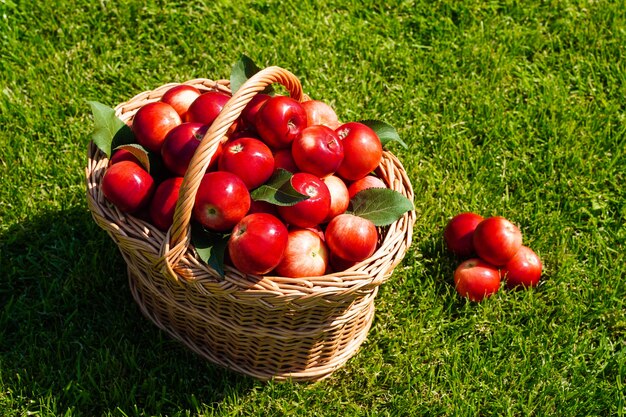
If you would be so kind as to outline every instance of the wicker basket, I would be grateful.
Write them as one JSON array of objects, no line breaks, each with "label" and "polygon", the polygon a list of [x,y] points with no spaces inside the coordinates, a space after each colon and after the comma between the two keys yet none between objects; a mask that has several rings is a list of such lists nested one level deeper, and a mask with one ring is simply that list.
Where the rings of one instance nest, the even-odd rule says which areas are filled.
[{"label": "wicker basket", "polygon": [[[132,295],[144,314],[156,325],[211,362],[259,379],[319,380],[328,376],[355,354],[367,336],[374,316],[374,300],[380,285],[388,279],[410,245],[415,212],[408,212],[396,222],[380,231],[380,248],[368,259],[344,271],[319,277],[299,278],[245,275],[231,267],[225,266],[226,276],[222,277],[198,257],[190,240],[190,220],[194,198],[203,174],[213,154],[231,126],[254,95],[275,83],[282,84],[293,98],[302,101],[309,99],[302,91],[300,82],[293,74],[279,67],[268,67],[249,79],[232,97],[204,137],[190,164],[181,189],[172,227],[164,233],[145,221],[121,212],[106,201],[99,186],[108,163],[107,158],[92,142],[89,147],[89,160],[86,168],[88,205],[95,221],[114,240],[126,262]],[[413,201],[413,191],[409,180],[399,160],[386,150],[376,173],[390,186]],[[142,93],[116,107],[117,116],[128,124],[142,105],[159,99],[173,84],[166,84],[154,90]],[[196,79],[185,82],[203,91],[216,90],[230,93],[229,82],[225,80]]]}]

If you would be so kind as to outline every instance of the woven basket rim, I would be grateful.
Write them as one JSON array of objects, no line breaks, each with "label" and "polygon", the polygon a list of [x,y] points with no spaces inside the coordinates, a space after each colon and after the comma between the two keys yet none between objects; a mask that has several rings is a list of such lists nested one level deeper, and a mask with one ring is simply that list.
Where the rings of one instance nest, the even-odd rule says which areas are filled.
[{"label": "woven basket rim", "polygon": [[[89,209],[99,225],[109,233],[121,236],[140,250],[154,255],[155,261],[181,285],[191,286],[209,296],[227,294],[234,302],[253,303],[261,302],[271,309],[278,304],[287,303],[296,308],[305,308],[312,302],[335,302],[354,293],[370,290],[386,281],[395,267],[402,259],[411,244],[412,230],[416,217],[414,209],[408,212],[390,226],[379,228],[381,239],[378,249],[371,257],[344,271],[336,272],[317,277],[291,278],[270,275],[260,276],[245,275],[225,264],[225,274],[223,278],[208,265],[199,259],[190,241],[186,247],[175,266],[169,269],[166,259],[171,229],[167,232],[162,232],[148,222],[132,215],[124,214],[108,203],[100,191],[100,182],[108,163],[108,157],[91,142],[88,151],[88,163],[85,169]],[[129,125],[138,109],[148,102],[157,101],[170,88],[179,84],[193,85],[203,91],[215,90],[230,93],[230,81],[222,79],[197,78],[180,83],[166,83],[152,90],[142,92],[115,107],[116,115]],[[400,161],[390,151],[384,150],[383,160],[377,171],[390,188],[400,192],[412,201],[414,196],[410,181]],[[310,99],[306,94],[302,94],[302,101]]]}]

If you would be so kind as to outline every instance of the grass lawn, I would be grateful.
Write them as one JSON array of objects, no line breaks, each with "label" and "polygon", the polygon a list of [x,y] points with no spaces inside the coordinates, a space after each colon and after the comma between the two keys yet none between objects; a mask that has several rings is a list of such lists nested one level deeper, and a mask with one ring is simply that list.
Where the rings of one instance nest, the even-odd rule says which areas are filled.
[{"label": "grass lawn", "polygon": [[[232,2],[162,1],[0,1],[0,416],[237,416],[242,415],[295,416],[624,416],[626,412],[626,184],[626,8],[622,2],[594,1],[513,2],[447,1],[326,2],[262,0]],[[84,170],[93,124],[88,99],[114,105],[166,83],[199,78],[228,79],[231,67],[244,53],[260,66],[279,65],[299,76],[308,95],[332,103],[342,120],[380,119],[394,125],[409,148],[390,146],[406,167],[415,190],[416,221],[413,245],[391,279],[380,288],[374,325],[359,354],[324,382],[312,383],[259,382],[209,364],[157,329],[142,316],[129,291],[124,262],[109,237],[94,223],[86,205]],[[541,286],[527,291],[502,291],[481,304],[469,303],[455,294],[451,277],[458,261],[446,252],[441,235],[447,220],[460,211],[507,217],[521,228],[526,243],[542,257],[545,267]]]}]

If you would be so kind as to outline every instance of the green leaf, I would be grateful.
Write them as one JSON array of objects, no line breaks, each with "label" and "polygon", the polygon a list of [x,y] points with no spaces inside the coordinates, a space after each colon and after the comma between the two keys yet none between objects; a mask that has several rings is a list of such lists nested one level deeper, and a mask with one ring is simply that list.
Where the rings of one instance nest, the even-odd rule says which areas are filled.
[{"label": "green leaf", "polygon": [[361,191],[354,195],[350,202],[351,207],[350,212],[355,215],[371,220],[377,226],[384,226],[389,225],[402,217],[406,212],[414,209],[413,202],[400,193],[394,190],[386,188],[370,188]]},{"label": "green leaf", "polygon": [[129,126],[117,117],[114,109],[101,103],[93,101],[89,101],[92,111],[94,119],[94,130],[92,135],[92,139],[96,146],[109,157],[111,156],[111,150],[118,146],[134,142],[134,136]]},{"label": "green leaf", "polygon": [[[255,74],[261,70],[248,56],[242,55],[239,61],[234,64],[231,70],[230,81],[230,89],[233,94],[250,78]],[[273,90],[272,86],[269,86],[262,92],[266,94],[272,94]]]},{"label": "green leaf", "polygon": [[209,231],[205,229],[197,222],[191,222],[191,240],[199,257],[217,272],[223,278],[225,274],[224,269],[224,261],[225,253],[230,234],[223,234]]},{"label": "green leaf", "polygon": [[252,191],[251,196],[254,201],[263,201],[280,206],[291,206],[301,201],[308,199],[310,197],[300,193],[294,189],[291,183],[292,173],[283,169],[278,169],[268,181],[264,184]]},{"label": "green leaf", "polygon": [[366,125],[374,130],[380,139],[383,146],[392,141],[398,142],[403,148],[408,149],[407,145],[400,137],[394,127],[389,124],[388,123],[376,120],[365,120],[359,122]]}]

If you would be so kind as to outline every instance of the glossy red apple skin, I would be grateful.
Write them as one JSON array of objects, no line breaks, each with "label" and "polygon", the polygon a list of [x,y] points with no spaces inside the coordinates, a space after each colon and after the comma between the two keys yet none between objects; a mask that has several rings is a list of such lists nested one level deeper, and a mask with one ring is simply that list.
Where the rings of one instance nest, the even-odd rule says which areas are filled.
[{"label": "glossy red apple skin", "polygon": [[352,267],[358,263],[357,261],[351,261],[340,258],[337,254],[329,250],[329,263],[331,270],[335,272],[339,272],[344,271]]},{"label": "glossy red apple skin", "polygon": [[238,270],[246,274],[259,275],[266,274],[276,267],[282,259],[288,243],[288,229],[280,219],[268,213],[254,213],[246,216],[234,227],[228,242],[228,251],[229,259]]},{"label": "glossy red apple skin", "polygon": [[275,150],[289,147],[295,138],[299,136],[307,124],[306,113],[299,102],[287,96],[273,96],[265,101],[259,109],[255,118],[255,127],[262,140],[271,148]]},{"label": "glossy red apple skin", "polygon": [[225,93],[217,91],[207,91],[197,97],[188,109],[187,116],[188,121],[211,125],[222,110],[230,98],[230,96]]},{"label": "glossy red apple skin", "polygon": [[479,258],[471,258],[462,262],[455,270],[454,275],[455,288],[460,295],[474,302],[479,302],[486,298],[491,296],[499,291],[501,282],[499,269]]},{"label": "glossy red apple skin", "polygon": [[135,162],[127,161],[121,161],[117,163],[109,166],[102,179],[101,186],[102,192],[107,200],[117,207],[120,211],[132,214],[136,213],[148,205],[155,189],[155,182],[151,175],[141,166]]},{"label": "glossy red apple skin", "polygon": [[505,281],[507,287],[511,289],[524,287],[522,288],[534,287],[538,285],[541,277],[543,266],[540,258],[533,250],[526,246],[522,246],[511,260],[509,260],[501,270],[501,275]]},{"label": "glossy red apple skin", "polygon": [[271,96],[267,94],[258,93],[247,104],[242,111],[240,118],[239,129],[244,130],[252,130],[256,131],[255,122],[257,114],[259,110]]},{"label": "glossy red apple skin", "polygon": [[348,187],[349,198],[351,199],[359,192],[366,189],[373,188],[388,188],[385,182],[381,179],[373,175],[366,175],[364,177],[350,183]]},{"label": "glossy red apple skin", "polygon": [[133,153],[125,149],[117,149],[119,150],[114,151],[110,159],[109,164],[110,165],[123,161],[129,161],[134,162],[140,165],[140,161],[133,154]]},{"label": "glossy red apple skin", "polygon": [[221,155],[218,161],[218,170],[232,172],[241,178],[249,190],[255,189],[267,181],[272,175],[274,171],[274,157],[272,152],[266,144],[255,138],[247,138],[243,137],[226,143],[223,148]]},{"label": "glossy red apple skin", "polygon": [[381,161],[382,157],[382,143],[374,130],[364,124],[357,122],[350,122],[342,125],[336,130],[342,142],[344,150],[344,157],[340,166],[337,171],[337,175],[347,180],[354,181],[363,177],[374,171]]},{"label": "glossy red apple skin", "polygon": [[192,213],[194,218],[207,229],[219,232],[226,232],[230,230],[248,213],[251,203],[250,194],[244,182],[236,175],[228,172],[218,171],[212,171],[204,175],[201,181],[195,197],[195,202]]},{"label": "glossy red apple skin", "polygon": [[344,157],[344,151],[342,142],[336,132],[328,127],[321,125],[309,126],[302,130],[301,134],[295,138],[292,144],[292,155],[295,163],[299,170],[313,174],[321,178],[334,173],[338,169],[342,162]]},{"label": "glossy red apple skin", "polygon": [[348,191],[348,188],[342,179],[334,175],[331,175],[321,178],[328,188],[331,196],[330,210],[324,222],[328,222],[338,215],[345,213],[348,208],[350,203],[350,199]]},{"label": "glossy red apple skin", "polygon": [[277,206],[271,203],[265,201],[252,199],[250,208],[247,214],[260,213],[266,213],[271,214],[277,217],[280,217],[277,210]]},{"label": "glossy red apple skin", "polygon": [[274,169],[277,170],[281,168],[288,171],[292,173],[292,174],[298,172],[298,169],[296,165],[292,155],[291,148],[285,148],[274,151],[274,158],[275,164]]},{"label": "glossy red apple skin", "polygon": [[468,258],[475,255],[475,251],[473,241],[473,235],[475,230],[479,223],[483,221],[485,217],[473,212],[464,212],[456,215],[451,219],[447,223],[443,233],[445,243],[449,251],[462,258]]},{"label": "glossy red apple skin", "polygon": [[175,208],[179,195],[180,188],[183,182],[183,177],[172,177],[165,180],[158,185],[151,200],[149,207],[149,214],[152,224],[162,231],[168,230],[172,224]]},{"label": "glossy red apple skin", "polygon": [[377,248],[378,232],[373,222],[367,219],[347,213],[334,217],[328,224],[325,231],[325,239],[330,251],[343,260],[357,262],[364,260],[371,256]]},{"label": "glossy red apple skin", "polygon": [[473,244],[477,255],[484,260],[489,263],[496,266],[503,266],[515,255],[522,245],[522,235],[520,229],[507,219],[501,216],[494,216],[485,219],[478,224],[475,229],[473,235]]},{"label": "glossy red apple skin", "polygon": [[133,119],[132,126],[132,130],[138,143],[148,150],[158,153],[167,134],[175,127],[182,123],[180,116],[172,106],[166,103],[158,101],[145,104],[137,111]]},{"label": "glossy red apple skin", "polygon": [[340,126],[336,112],[330,105],[323,101],[319,100],[309,100],[301,103],[307,115],[307,126],[319,125],[323,125],[335,130]]},{"label": "glossy red apple skin", "polygon": [[171,105],[174,108],[181,118],[183,122],[187,121],[188,116],[187,113],[189,108],[196,98],[200,96],[201,94],[200,90],[192,85],[180,84],[167,90],[161,98],[161,101]]},{"label": "glossy red apple skin", "polygon": [[323,222],[329,213],[331,201],[331,196],[327,186],[319,177],[308,173],[298,172],[291,177],[291,184],[295,190],[309,198],[290,206],[278,206],[278,212],[280,216],[287,224],[304,228],[315,227]]},{"label": "glossy red apple skin", "polygon": [[166,168],[177,176],[184,176],[186,171],[193,156],[201,141],[209,127],[208,125],[194,122],[186,122],[177,126],[170,131],[166,137],[161,148],[161,154],[163,162]]},{"label": "glossy red apple skin", "polygon": [[328,267],[329,257],[329,253],[325,243],[322,239],[319,234],[309,229],[291,229],[288,235],[288,243],[281,262],[276,266],[275,271],[277,275],[296,278],[301,277],[311,277],[324,275]]}]

